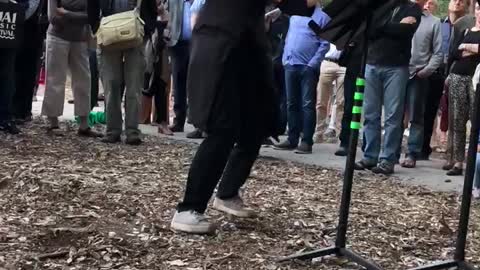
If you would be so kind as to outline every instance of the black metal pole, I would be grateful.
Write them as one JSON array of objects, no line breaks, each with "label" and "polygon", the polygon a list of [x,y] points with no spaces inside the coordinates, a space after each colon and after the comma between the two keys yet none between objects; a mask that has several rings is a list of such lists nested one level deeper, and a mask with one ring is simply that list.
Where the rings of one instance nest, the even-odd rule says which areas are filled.
[{"label": "black metal pole", "polygon": [[465,255],[466,241],[468,233],[468,228],[470,213],[471,201],[473,184],[476,164],[477,145],[478,145],[479,128],[480,96],[480,84],[476,85],[475,99],[471,115],[471,129],[468,152],[463,194],[462,199],[460,219],[454,259],[457,261],[465,261]]},{"label": "black metal pole", "polygon": [[366,24],[365,35],[362,46],[362,62],[359,76],[356,82],[357,90],[354,96],[354,105],[352,109],[351,133],[350,136],[349,149],[344,172],[344,179],[342,195],[337,232],[336,247],[343,248],[346,246],[346,236],[348,228],[348,223],[354,172],[354,167],[356,156],[358,142],[359,132],[361,125],[361,113],[363,105],[363,96],[365,84],[365,76],[366,62],[368,51],[368,31],[371,21],[371,14],[368,14]]}]

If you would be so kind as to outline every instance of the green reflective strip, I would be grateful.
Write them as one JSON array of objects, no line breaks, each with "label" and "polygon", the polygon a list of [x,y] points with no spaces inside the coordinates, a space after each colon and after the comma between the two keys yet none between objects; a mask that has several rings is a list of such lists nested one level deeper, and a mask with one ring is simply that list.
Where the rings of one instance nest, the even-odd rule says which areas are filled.
[{"label": "green reflective strip", "polygon": [[364,94],[359,92],[355,92],[354,96],[354,100],[363,100],[364,98]]},{"label": "green reflective strip", "polygon": [[356,86],[365,86],[365,79],[357,78],[356,82]]},{"label": "green reflective strip", "polygon": [[357,106],[353,106],[352,111],[353,114],[361,114],[362,112],[362,107]]},{"label": "green reflective strip", "polygon": [[351,129],[355,129],[357,130],[361,129],[361,123],[359,122],[351,122],[350,127]]}]

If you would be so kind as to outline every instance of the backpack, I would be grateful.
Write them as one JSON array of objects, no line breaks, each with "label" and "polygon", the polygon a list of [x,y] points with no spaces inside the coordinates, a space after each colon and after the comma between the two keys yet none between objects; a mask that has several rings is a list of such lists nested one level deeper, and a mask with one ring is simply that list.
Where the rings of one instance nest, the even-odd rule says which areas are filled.
[{"label": "backpack", "polygon": [[97,43],[101,49],[110,50],[122,50],[129,49],[141,46],[144,40],[144,22],[140,16],[140,11],[141,0],[137,0],[136,7],[132,10],[127,11],[103,17],[96,35],[97,37]]}]

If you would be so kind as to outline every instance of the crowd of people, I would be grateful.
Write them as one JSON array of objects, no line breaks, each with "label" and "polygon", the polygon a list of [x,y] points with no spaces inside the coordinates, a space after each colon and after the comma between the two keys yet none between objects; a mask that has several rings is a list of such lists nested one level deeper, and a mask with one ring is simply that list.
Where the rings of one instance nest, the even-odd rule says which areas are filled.
[{"label": "crowd of people", "polygon": [[[187,121],[191,120],[190,107],[199,108],[210,104],[190,104],[189,95],[202,95],[202,93],[187,93],[191,50],[198,49],[192,42],[192,33],[206,0],[17,0],[17,4],[25,6],[24,39],[17,48],[0,48],[0,131],[17,135],[20,131],[17,126],[32,120],[32,101],[37,84],[41,57],[45,46],[46,82],[42,113],[48,120],[47,132],[56,136],[64,135],[58,119],[63,114],[67,75],[70,73],[75,115],[79,120],[78,136],[101,138],[104,143],[119,143],[125,133],[127,144],[136,145],[142,143],[139,124],[149,122],[150,116],[143,113],[154,99],[155,111],[154,121],[160,133],[168,135],[183,131]],[[462,175],[465,160],[466,128],[472,110],[474,91],[472,79],[480,62],[480,6],[476,6],[474,15],[468,14],[470,0],[450,0],[447,18],[437,18],[438,0],[399,0],[398,5],[375,25],[369,36],[369,47],[366,66],[364,99],[363,158],[354,165],[357,170],[369,169],[376,173],[388,175],[393,174],[396,163],[406,168],[415,168],[417,161],[429,159],[432,152],[431,141],[437,124],[443,132],[448,132],[447,161],[443,169],[450,175]],[[322,28],[331,20],[322,10],[322,1],[305,0],[312,6],[311,16],[288,16],[272,5],[265,9],[265,26],[269,39],[269,60],[273,66],[273,87],[276,94],[275,128],[278,135],[287,134],[287,139],[276,144],[269,138],[264,138],[264,144],[272,144],[276,150],[292,151],[298,154],[311,154],[313,145],[338,137],[340,144],[334,155],[348,156],[350,130],[352,123],[352,111],[360,109],[354,105],[355,82],[361,67],[361,40],[354,40],[342,51],[316,35],[309,25],[312,20]],[[95,37],[103,18],[137,8],[144,25],[144,42],[132,48],[117,50],[108,50],[98,46]],[[100,80],[105,92],[106,134],[99,134],[89,127],[88,116],[97,101]],[[201,139],[209,136],[204,127],[199,126],[186,137]],[[173,123],[169,125],[169,88],[173,88]],[[405,157],[401,157],[404,131],[409,128]],[[235,76],[243,76],[240,69]],[[122,102],[124,102],[124,118],[122,112]],[[480,189],[480,180],[475,185]]]}]

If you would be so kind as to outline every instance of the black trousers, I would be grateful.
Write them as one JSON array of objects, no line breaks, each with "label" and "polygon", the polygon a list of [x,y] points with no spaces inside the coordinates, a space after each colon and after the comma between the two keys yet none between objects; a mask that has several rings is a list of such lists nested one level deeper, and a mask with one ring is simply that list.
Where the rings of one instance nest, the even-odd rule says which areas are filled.
[{"label": "black trousers", "polygon": [[38,16],[33,16],[24,23],[25,40],[18,49],[16,57],[15,72],[16,90],[12,102],[12,113],[15,118],[22,119],[32,115],[32,105],[33,97],[38,77],[38,68],[42,54],[43,38],[41,28],[38,22]]},{"label": "black trousers", "polygon": [[354,94],[356,90],[356,81],[359,71],[359,65],[356,63],[347,68],[344,80],[344,112],[341,125],[341,131],[339,137],[340,142],[340,146],[347,148],[349,147],[350,129],[350,124],[352,120],[352,111],[354,98]]},{"label": "black trousers", "polygon": [[172,60],[172,72],[174,96],[174,104],[173,109],[175,114],[174,123],[175,125],[184,126],[186,120],[187,112],[187,90],[186,83],[187,79],[188,67],[190,55],[190,41],[180,41],[174,46],[169,48],[170,55]]},{"label": "black trousers", "polygon": [[434,123],[437,116],[438,111],[440,102],[443,92],[445,80],[445,77],[441,71],[436,71],[429,79],[429,87],[427,90],[425,101],[424,127],[424,133],[423,144],[422,148],[421,155],[427,157],[432,153],[432,149],[430,145],[434,127]]},{"label": "black trousers", "polygon": [[92,109],[97,105],[99,89],[99,75],[98,64],[97,53],[96,49],[89,49],[89,62],[91,78],[91,109]]},{"label": "black trousers", "polygon": [[286,94],[285,73],[284,68],[280,58],[273,60],[273,65],[274,85],[278,98],[279,105],[278,128],[277,134],[285,134],[287,127],[287,101]]},{"label": "black trousers", "polygon": [[[267,124],[265,114],[266,100],[270,100],[274,97],[269,96],[268,85],[263,83],[267,76],[273,76],[271,61],[266,55],[265,51],[255,47],[249,38],[235,47],[227,58],[222,70],[217,70],[222,74],[219,88],[216,92],[206,131],[209,135],[200,146],[192,162],[188,177],[184,199],[178,206],[177,211],[186,211],[193,210],[201,213],[205,211],[216,186],[220,182],[218,189],[217,197],[221,199],[229,199],[238,195],[239,190],[245,183],[257,157],[262,143],[267,133],[266,128]],[[199,72],[194,75],[203,74]]]},{"label": "black trousers", "polygon": [[15,61],[16,49],[5,49],[1,48],[0,51],[0,109],[0,122],[5,121],[11,120],[12,116],[12,99],[15,92]]}]

